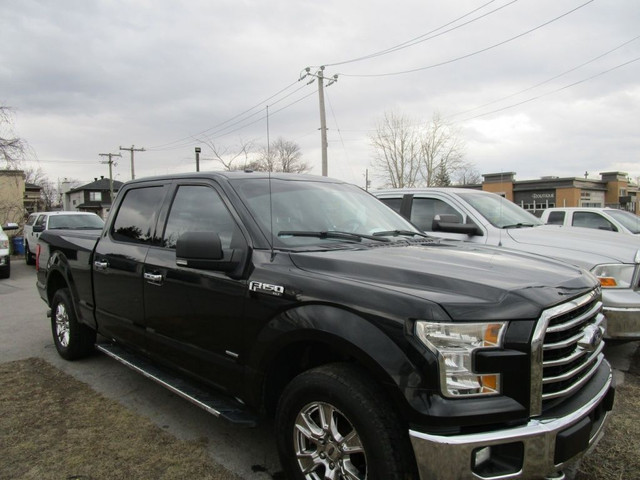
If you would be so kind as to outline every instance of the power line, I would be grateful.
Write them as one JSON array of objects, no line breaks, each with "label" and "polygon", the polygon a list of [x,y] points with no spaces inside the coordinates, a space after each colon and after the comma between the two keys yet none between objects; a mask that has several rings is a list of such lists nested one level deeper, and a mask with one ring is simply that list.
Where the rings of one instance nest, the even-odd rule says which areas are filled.
[{"label": "power line", "polygon": [[501,98],[493,100],[484,104],[470,109],[445,116],[445,118],[450,118],[465,114],[500,102],[532,90],[577,70],[602,58],[639,39],[640,39],[640,35],[633,38],[610,50],[595,57],[590,60],[534,85],[519,91]]},{"label": "power line", "polygon": [[298,83],[297,81],[288,85],[264,100],[228,119],[202,131],[179,139],[174,141],[163,144],[150,147],[149,150],[160,150],[165,149],[162,147],[167,147],[187,140],[191,140],[197,136],[203,135],[224,125],[260,107],[270,100],[276,97]]},{"label": "power line", "polygon": [[581,84],[611,72],[640,60],[640,56],[636,58],[601,72],[584,79],[575,82],[564,86],[552,91],[544,93],[539,95],[505,107],[480,114],[457,121],[456,123],[464,122],[503,111],[537,100],[546,96],[554,94]]},{"label": "power line", "polygon": [[402,71],[377,74],[350,74],[340,73],[341,76],[354,77],[378,77],[393,76],[407,74],[443,66],[449,64],[480,54],[498,47],[520,38],[559,20],[571,14],[593,2],[594,0],[588,0],[588,1],[569,11],[535,27],[510,38],[487,47],[449,60],[426,66]]},{"label": "power line", "polygon": [[429,36],[451,25],[482,9],[497,0],[492,0],[443,25],[419,36],[389,48],[363,56],[348,60],[339,62],[326,64],[326,66],[335,66],[347,64],[374,58],[398,51],[427,41],[463,27],[492,14],[517,2],[519,0],[513,0],[508,3],[464,23],[432,36]]}]

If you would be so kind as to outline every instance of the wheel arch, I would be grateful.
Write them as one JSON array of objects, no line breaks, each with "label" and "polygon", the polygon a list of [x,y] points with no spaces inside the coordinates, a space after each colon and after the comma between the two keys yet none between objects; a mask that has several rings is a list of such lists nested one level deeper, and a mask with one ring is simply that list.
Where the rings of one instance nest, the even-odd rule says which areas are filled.
[{"label": "wheel arch", "polygon": [[[255,345],[269,345],[265,349],[255,348],[249,362],[249,369],[257,378],[249,385],[259,385],[259,391],[254,392],[256,403],[261,402],[269,413],[273,412],[283,390],[290,381],[302,372],[330,363],[347,362],[358,366],[383,387],[392,404],[396,405],[400,414],[406,418],[406,409],[410,408],[405,389],[417,387],[423,377],[401,348],[386,331],[355,312],[329,305],[313,305],[298,307],[278,315],[263,329]],[[398,336],[403,336],[403,325],[394,327]]]}]

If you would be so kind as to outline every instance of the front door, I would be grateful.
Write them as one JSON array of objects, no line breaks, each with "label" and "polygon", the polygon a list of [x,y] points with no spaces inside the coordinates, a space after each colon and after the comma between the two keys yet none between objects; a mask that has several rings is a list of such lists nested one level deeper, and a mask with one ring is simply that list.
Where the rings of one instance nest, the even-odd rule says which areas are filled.
[{"label": "front door", "polygon": [[222,388],[233,390],[242,380],[241,368],[242,328],[243,311],[247,293],[246,281],[233,279],[222,272],[191,268],[177,264],[175,250],[177,241],[184,232],[214,232],[220,237],[223,250],[231,248],[247,249],[247,244],[237,225],[236,221],[213,185],[207,184],[187,183],[177,185],[161,239],[161,244],[150,248],[144,266],[144,286],[145,321],[148,331],[148,347],[152,353],[168,363],[188,371]]}]

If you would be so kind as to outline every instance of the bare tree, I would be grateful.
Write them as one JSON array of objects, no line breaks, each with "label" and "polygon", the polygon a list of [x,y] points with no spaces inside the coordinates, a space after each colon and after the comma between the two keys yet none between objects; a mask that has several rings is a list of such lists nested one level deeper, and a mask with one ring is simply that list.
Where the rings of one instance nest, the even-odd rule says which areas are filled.
[{"label": "bare tree", "polygon": [[468,166],[463,160],[464,154],[464,142],[459,131],[442,120],[439,114],[434,114],[431,121],[421,128],[406,116],[386,112],[383,119],[378,125],[376,132],[371,138],[374,149],[374,167],[385,181],[387,186],[398,188],[421,186],[444,186],[451,185],[451,179],[459,169]]},{"label": "bare tree", "polygon": [[249,168],[251,161],[250,157],[255,149],[254,141],[245,141],[241,139],[237,145],[229,146],[225,146],[217,145],[209,140],[201,140],[204,144],[210,148],[214,156],[214,160],[221,164],[225,170],[229,171],[236,170],[241,170]]},{"label": "bare tree", "polygon": [[[62,201],[62,193],[58,185],[54,181],[50,180],[40,167],[36,169],[31,167],[24,169],[25,183],[29,183],[40,187],[40,192],[41,208],[48,211],[61,205]],[[79,184],[76,180],[72,182]]]},{"label": "bare tree", "polygon": [[280,137],[270,144],[270,148],[262,147],[259,158],[252,166],[254,170],[261,171],[283,172],[294,173],[306,173],[311,171],[311,167],[306,162],[302,161],[302,153],[298,144]]},{"label": "bare tree", "polygon": [[476,185],[482,183],[482,176],[474,166],[470,164],[465,163],[462,167],[458,169],[454,176],[454,184],[459,185]]},{"label": "bare tree", "polygon": [[421,148],[420,173],[425,186],[445,186],[442,182],[450,184],[450,176],[463,166],[464,144],[459,131],[443,120],[438,113],[434,113],[431,121],[427,124],[421,140]]},{"label": "bare tree", "polygon": [[4,162],[7,170],[17,169],[23,160],[28,146],[24,140],[16,136],[13,127],[13,116],[10,108],[5,106],[0,105],[0,157]]},{"label": "bare tree", "polygon": [[379,176],[385,181],[385,185],[394,188],[412,187],[416,185],[420,167],[420,139],[411,119],[404,115],[399,115],[388,111],[377,124],[376,131],[370,138],[374,151],[373,165]]}]

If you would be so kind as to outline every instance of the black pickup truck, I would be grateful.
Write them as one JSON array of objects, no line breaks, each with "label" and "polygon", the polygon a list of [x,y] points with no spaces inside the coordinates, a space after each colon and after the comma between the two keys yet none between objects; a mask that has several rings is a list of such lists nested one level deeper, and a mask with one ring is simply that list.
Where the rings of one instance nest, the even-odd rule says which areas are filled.
[{"label": "black pickup truck", "polygon": [[354,480],[563,478],[562,470],[576,461],[598,439],[614,398],[611,369],[603,354],[600,288],[594,276],[577,268],[524,253],[469,244],[452,243],[428,237],[377,199],[353,185],[320,177],[243,172],[217,173],[213,172],[141,179],[129,182],[120,190],[102,234],[60,231],[43,232],[37,250],[37,286],[50,311],[53,338],[59,354],[70,361],[100,349],[218,416],[249,426],[266,415],[275,415],[275,434],[283,468],[288,478]]}]

